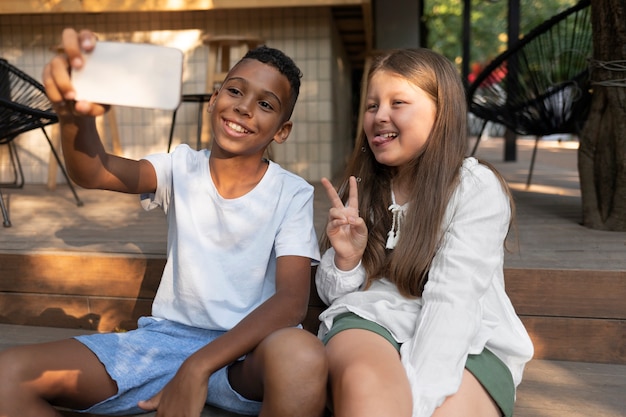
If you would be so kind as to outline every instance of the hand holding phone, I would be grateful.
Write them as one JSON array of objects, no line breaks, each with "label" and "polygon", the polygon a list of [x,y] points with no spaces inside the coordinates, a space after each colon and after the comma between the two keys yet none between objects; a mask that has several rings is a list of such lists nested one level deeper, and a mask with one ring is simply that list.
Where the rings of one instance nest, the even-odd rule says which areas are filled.
[{"label": "hand holding phone", "polygon": [[179,106],[181,99],[183,53],[179,49],[168,47],[146,44],[111,42],[98,42],[93,51],[84,53],[84,64],[82,68],[72,71],[71,77],[76,94],[76,100],[83,100],[96,103],[131,107],[174,110]]}]

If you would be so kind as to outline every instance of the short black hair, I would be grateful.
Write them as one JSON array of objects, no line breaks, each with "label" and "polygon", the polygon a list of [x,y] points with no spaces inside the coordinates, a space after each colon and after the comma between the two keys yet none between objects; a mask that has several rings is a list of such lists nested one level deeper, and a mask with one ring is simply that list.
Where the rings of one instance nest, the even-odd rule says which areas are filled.
[{"label": "short black hair", "polygon": [[291,88],[290,100],[286,120],[290,119],[292,113],[299,95],[300,86],[301,84],[302,72],[292,59],[280,50],[262,45],[247,52],[242,59],[253,59],[276,68],[279,72],[287,78]]}]

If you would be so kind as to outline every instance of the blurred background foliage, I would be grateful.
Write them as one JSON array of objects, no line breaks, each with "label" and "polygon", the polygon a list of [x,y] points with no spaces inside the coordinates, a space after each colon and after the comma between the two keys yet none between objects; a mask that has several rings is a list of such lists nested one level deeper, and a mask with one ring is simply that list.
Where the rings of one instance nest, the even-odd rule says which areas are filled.
[{"label": "blurred background foliage", "polygon": [[[472,0],[471,15],[470,50],[470,71],[475,70],[485,65],[507,48],[507,42],[508,0]],[[441,53],[460,67],[462,62],[462,22],[463,0],[425,0],[423,22],[427,27],[426,42],[427,47]],[[577,0],[520,0],[520,36],[528,32],[546,20],[577,3]]]}]

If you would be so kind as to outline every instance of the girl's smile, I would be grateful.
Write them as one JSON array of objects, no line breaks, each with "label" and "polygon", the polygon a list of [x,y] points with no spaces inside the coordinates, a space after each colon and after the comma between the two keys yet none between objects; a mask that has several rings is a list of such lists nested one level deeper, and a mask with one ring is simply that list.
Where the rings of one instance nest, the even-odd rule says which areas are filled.
[{"label": "girl's smile", "polygon": [[381,146],[393,140],[398,136],[398,132],[380,132],[376,134],[376,136],[372,139],[371,143],[377,146]]},{"label": "girl's smile", "polygon": [[429,137],[433,126],[437,110],[434,100],[423,90],[400,75],[386,71],[380,71],[371,78],[369,86],[363,125],[370,146],[378,162],[389,166],[400,167],[416,157],[420,153]]}]

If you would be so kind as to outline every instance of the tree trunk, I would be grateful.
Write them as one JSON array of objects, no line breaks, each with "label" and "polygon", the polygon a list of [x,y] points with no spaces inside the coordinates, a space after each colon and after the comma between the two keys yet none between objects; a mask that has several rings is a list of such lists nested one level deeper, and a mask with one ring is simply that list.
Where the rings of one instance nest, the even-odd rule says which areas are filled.
[{"label": "tree trunk", "polygon": [[593,58],[591,76],[593,95],[590,113],[584,127],[580,140],[578,160],[583,211],[583,225],[595,229],[617,231],[626,231],[626,0],[592,0]]}]

